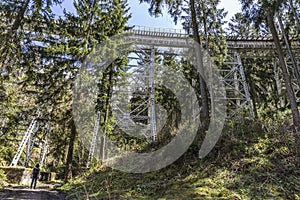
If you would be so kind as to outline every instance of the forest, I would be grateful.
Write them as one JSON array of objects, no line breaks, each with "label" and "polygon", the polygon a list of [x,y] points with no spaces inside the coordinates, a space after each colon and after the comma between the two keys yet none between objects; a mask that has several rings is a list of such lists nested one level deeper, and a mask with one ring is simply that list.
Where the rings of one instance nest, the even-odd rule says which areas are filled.
[{"label": "forest", "polygon": [[[39,163],[42,171],[56,173],[57,190],[65,193],[65,199],[256,199],[300,199],[300,117],[299,113],[300,93],[300,0],[239,0],[243,8],[227,22],[226,18],[227,12],[218,6],[221,0],[138,0],[140,4],[146,4],[149,9],[144,11],[152,17],[160,17],[165,9],[174,22],[182,24],[183,30],[157,34],[154,29],[129,25],[128,21],[136,13],[131,13],[128,0],[73,0],[75,12],[64,11],[61,17],[55,13],[52,7],[63,4],[63,0],[1,0],[0,5],[0,188],[6,188],[9,180],[4,169],[11,168],[32,168]],[[176,51],[188,38],[196,43],[196,47],[189,52],[194,60],[186,58]],[[131,34],[132,38],[148,40],[152,45],[142,45],[129,48],[131,42],[119,40]],[[155,45],[160,36],[165,46]],[[164,85],[155,78],[167,80]],[[174,147],[167,149],[172,142]]]}]

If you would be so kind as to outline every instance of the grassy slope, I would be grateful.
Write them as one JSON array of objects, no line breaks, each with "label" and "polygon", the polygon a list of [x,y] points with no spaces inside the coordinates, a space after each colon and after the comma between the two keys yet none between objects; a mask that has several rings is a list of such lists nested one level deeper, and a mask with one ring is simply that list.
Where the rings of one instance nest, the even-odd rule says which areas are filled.
[{"label": "grassy slope", "polygon": [[270,122],[255,122],[244,120],[238,120],[241,122],[237,123],[229,122],[225,128],[221,137],[216,147],[206,158],[201,160],[196,157],[199,147],[191,147],[189,151],[177,161],[173,164],[156,172],[141,174],[130,174],[121,172],[107,168],[95,169],[65,185],[61,189],[68,192],[69,196],[74,199],[95,199],[300,199],[300,176],[299,159],[297,163],[293,133],[289,130],[288,123]]}]

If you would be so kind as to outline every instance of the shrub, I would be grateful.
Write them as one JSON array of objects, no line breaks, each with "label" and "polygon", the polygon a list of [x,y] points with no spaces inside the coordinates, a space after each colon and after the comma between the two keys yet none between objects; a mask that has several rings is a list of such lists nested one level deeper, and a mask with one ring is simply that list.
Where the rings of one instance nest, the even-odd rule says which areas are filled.
[{"label": "shrub", "polygon": [[7,180],[6,174],[5,174],[4,170],[0,169],[0,187],[1,189]]}]

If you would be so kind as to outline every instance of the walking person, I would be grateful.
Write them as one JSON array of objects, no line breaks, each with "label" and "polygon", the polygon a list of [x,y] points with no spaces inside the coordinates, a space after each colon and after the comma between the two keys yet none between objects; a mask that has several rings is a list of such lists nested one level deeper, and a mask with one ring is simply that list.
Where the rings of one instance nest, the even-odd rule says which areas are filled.
[{"label": "walking person", "polygon": [[33,187],[35,190],[36,186],[36,185],[38,178],[40,170],[39,168],[39,164],[37,164],[34,168],[32,174],[32,180],[30,188],[31,188]]}]

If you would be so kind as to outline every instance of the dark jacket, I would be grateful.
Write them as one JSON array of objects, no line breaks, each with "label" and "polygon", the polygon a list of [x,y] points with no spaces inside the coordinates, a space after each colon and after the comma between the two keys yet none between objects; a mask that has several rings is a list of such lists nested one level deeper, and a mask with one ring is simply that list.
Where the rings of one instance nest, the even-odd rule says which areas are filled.
[{"label": "dark jacket", "polygon": [[38,177],[40,170],[40,169],[35,167],[33,170],[32,174],[33,178],[38,178]]}]

